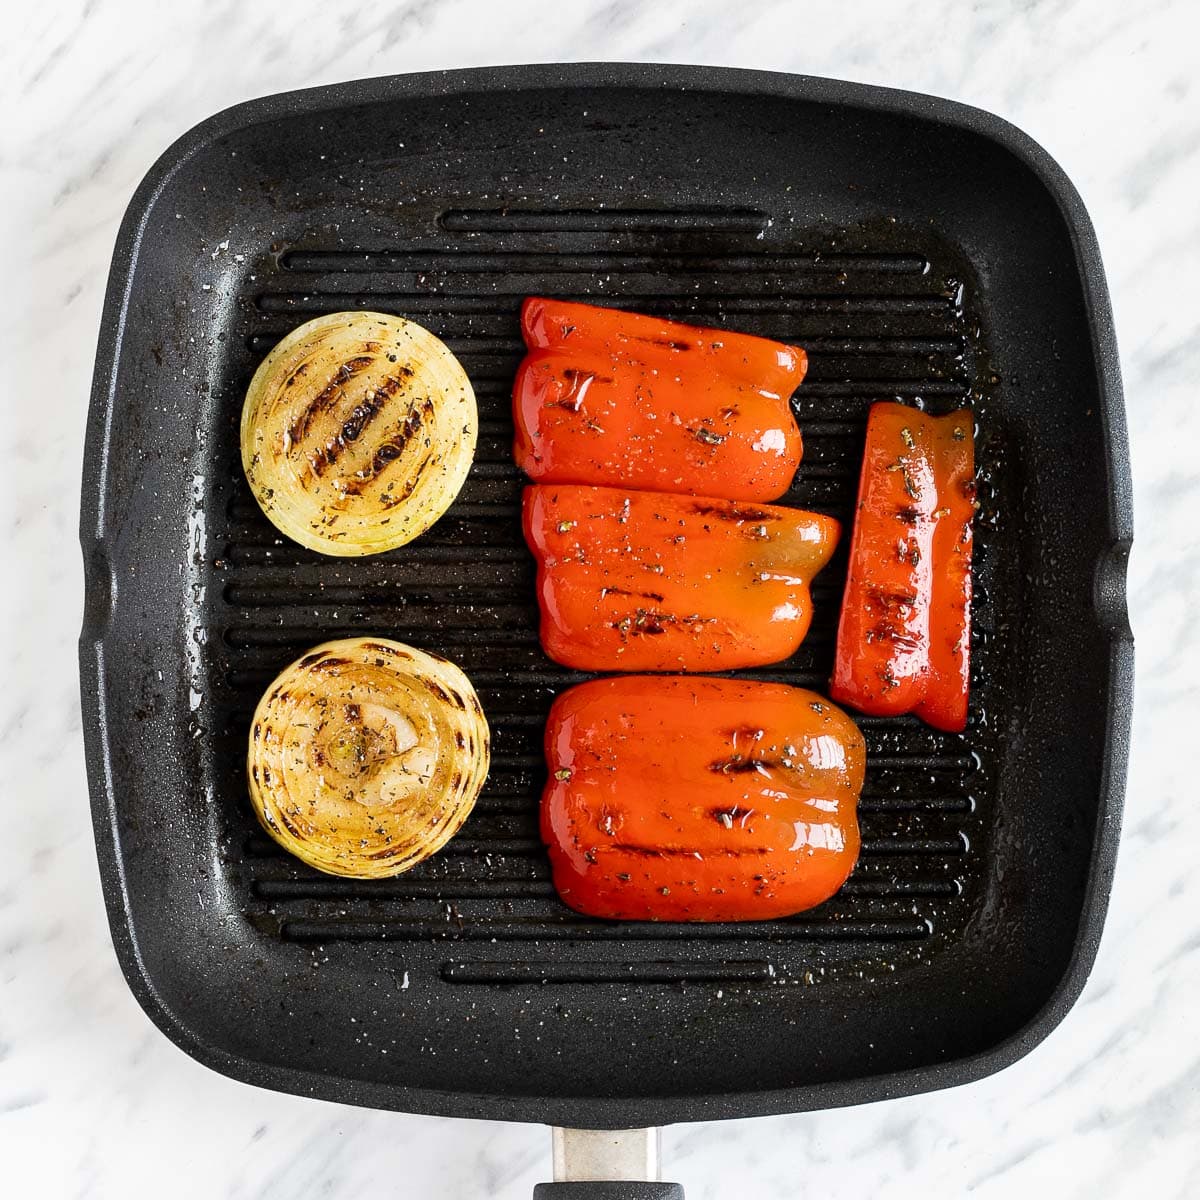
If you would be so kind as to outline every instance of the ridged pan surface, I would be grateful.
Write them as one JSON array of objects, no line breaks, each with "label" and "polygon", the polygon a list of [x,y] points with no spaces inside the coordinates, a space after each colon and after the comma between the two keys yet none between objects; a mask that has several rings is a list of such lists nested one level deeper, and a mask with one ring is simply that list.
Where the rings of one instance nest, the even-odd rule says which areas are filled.
[{"label": "ridged pan surface", "polygon": [[[156,1021],[191,1053],[228,1074],[273,1087],[385,1107],[602,1127],[802,1109],[896,1095],[974,1078],[1018,1056],[1057,1022],[1083,983],[1102,920],[1120,809],[1131,653],[1124,613],[1123,564],[1131,529],[1120,392],[1100,266],[1079,200],[1043,153],[1000,121],[938,101],[821,81],[710,69],[574,66],[412,76],[272,98],[215,117],[168,152],[134,199],[116,253],[93,395],[82,533],[90,587],[80,656],[97,836],[117,948],[133,988]],[[852,521],[867,407],[880,398],[976,409],[980,482],[970,726],[961,736],[935,732],[912,718],[860,720],[869,750],[861,863],[836,898],[794,919],[745,925],[619,924],[579,917],[556,900],[537,830],[543,720],[554,695],[585,677],[550,663],[538,645],[533,563],[521,539],[510,408],[521,297],[533,293],[582,299],[794,341],[809,350],[811,369],[793,404],[805,436],[805,461],[785,501]],[[370,632],[448,655],[474,680],[493,731],[493,765],[482,798],[461,833],[436,857],[392,881],[355,882],[320,875],[285,855],[255,827],[242,773],[249,715],[269,679],[312,643]],[[245,388],[262,355],[288,330],[318,314],[358,307],[397,313],[433,329],[464,362],[480,402],[479,452],[458,502],[412,545],[366,560],[324,558],[284,540],[256,507],[240,469],[236,431]],[[845,566],[845,544],[817,582],[814,628],[793,659],[746,676],[826,688]]]}]

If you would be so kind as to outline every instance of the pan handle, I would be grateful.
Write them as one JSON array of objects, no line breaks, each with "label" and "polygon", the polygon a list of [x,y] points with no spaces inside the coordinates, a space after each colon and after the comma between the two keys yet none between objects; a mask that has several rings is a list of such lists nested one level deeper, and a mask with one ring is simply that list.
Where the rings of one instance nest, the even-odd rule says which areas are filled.
[{"label": "pan handle", "polygon": [[642,1181],[578,1181],[570,1182],[540,1183],[534,1186],[534,1200],[684,1200],[684,1193],[681,1185],[674,1183]]},{"label": "pan handle", "polygon": [[656,1128],[627,1130],[581,1130],[554,1127],[553,1132],[554,1182],[535,1185],[534,1200],[685,1200],[680,1184],[660,1182],[660,1130]]}]

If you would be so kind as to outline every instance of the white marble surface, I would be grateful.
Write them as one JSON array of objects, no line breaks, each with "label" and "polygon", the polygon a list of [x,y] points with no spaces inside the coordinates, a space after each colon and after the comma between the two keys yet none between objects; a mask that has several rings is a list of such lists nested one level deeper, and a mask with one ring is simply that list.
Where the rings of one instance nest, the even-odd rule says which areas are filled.
[{"label": "white marble surface", "polygon": [[217,108],[273,90],[400,71],[506,62],[603,59],[720,63],[809,72],[929,91],[992,109],[1023,127],[1059,159],[1089,204],[1107,262],[1126,377],[1138,520],[1130,599],[1139,643],[1139,693],[1124,840],[1103,950],[1081,1002],[1046,1044],[1001,1075],[962,1090],[841,1112],[670,1129],[664,1137],[668,1176],[685,1182],[690,1198],[758,1196],[1016,1197],[1052,1184],[1061,1200],[1200,1195],[1200,1059],[1195,1011],[1200,988],[1200,811],[1194,779],[1200,694],[1200,467],[1200,320],[1200,19],[1193,1],[966,3],[950,0],[796,3],[595,2],[567,4],[418,0],[409,3],[62,1],[9,5],[0,53],[0,210],[4,223],[0,326],[4,442],[0,667],[0,1149],[1,1193],[16,1198],[98,1197],[256,1200],[379,1195],[524,1197],[549,1168],[549,1136],[540,1128],[385,1115],[267,1093],[216,1076],[178,1052],[141,1014],[118,973],[103,915],[85,793],[74,655],[82,591],[76,532],[83,428],[100,303],[118,219],[145,168],[176,135]]}]

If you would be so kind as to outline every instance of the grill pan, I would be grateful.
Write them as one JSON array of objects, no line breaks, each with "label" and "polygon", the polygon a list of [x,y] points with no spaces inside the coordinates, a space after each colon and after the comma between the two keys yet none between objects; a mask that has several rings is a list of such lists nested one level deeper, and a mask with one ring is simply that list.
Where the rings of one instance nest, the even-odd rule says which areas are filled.
[{"label": "grill pan", "polygon": [[[841,1106],[963,1083],[1010,1064],[1047,1034],[1077,997],[1096,951],[1117,843],[1133,685],[1123,578],[1132,529],[1124,414],[1108,301],[1094,235],[1075,191],[1043,150],[999,119],[943,100],[812,78],[707,68],[573,64],[401,76],[269,97],[214,116],[171,146],[136,192],[120,232],[105,304],[89,420],[81,533],[88,578],[80,669],[95,833],[114,940],[128,983],[153,1020],[190,1055],[235,1078],[274,1089],[388,1109],[605,1129]],[[567,296],[795,341],[809,349],[811,369],[794,402],[807,450],[788,502],[851,520],[868,405],[888,397],[977,410],[980,487],[971,717],[965,734],[938,733],[910,718],[861,720],[869,751],[861,862],[843,891],[820,908],[789,920],[743,925],[629,925],[581,918],[557,902],[536,829],[541,727],[553,696],[583,676],[552,665],[538,648],[533,563],[521,541],[508,390],[520,354],[517,308],[526,293]],[[287,857],[256,829],[242,775],[249,714],[267,681],[308,645],[367,632],[444,652],[472,676],[495,734],[492,774],[473,816],[444,852],[392,882],[325,878]],[[238,414],[252,370],[281,335],[318,313],[361,307],[399,313],[432,328],[462,359],[479,394],[479,455],[456,505],[418,542],[373,559],[325,559],[281,539],[254,504],[238,464]],[[741,675],[825,688],[849,539],[817,582],[813,632],[789,662]]]}]

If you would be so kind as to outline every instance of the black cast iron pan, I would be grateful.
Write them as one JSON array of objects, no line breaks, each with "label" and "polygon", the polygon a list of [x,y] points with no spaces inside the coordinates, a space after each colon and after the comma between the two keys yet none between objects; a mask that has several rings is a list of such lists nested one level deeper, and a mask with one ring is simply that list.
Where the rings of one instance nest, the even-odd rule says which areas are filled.
[{"label": "black cast iron pan", "polygon": [[[1077,997],[1096,951],[1116,848],[1131,700],[1132,649],[1123,596],[1132,513],[1122,400],[1108,301],[1094,235],[1075,191],[1042,149],[996,117],[932,98],[803,77],[703,68],[574,64],[401,76],[276,96],[229,109],[189,132],[161,158],[136,193],[120,232],[104,311],[89,424],[81,533],[88,577],[80,667],[95,828],[114,941],[131,987],[154,1021],[192,1056],[235,1078],[277,1089],[382,1108],[605,1129],[845,1105],[963,1083],[1010,1064],[1049,1032]],[[580,918],[556,901],[536,833],[541,724],[553,695],[580,677],[550,664],[537,646],[532,564],[520,539],[507,390],[520,354],[517,306],[527,292],[577,297],[796,341],[809,349],[812,368],[795,401],[807,452],[789,501],[850,520],[867,406],[879,398],[976,408],[980,486],[971,721],[964,735],[938,734],[912,719],[862,721],[869,749],[862,862],[839,896],[800,918],[754,925],[630,926]],[[307,646],[330,637],[369,631],[444,652],[473,677],[494,730],[494,768],[474,816],[442,854],[392,882],[357,883],[316,875],[258,834],[242,780],[248,717],[265,683]],[[281,539],[255,506],[238,466],[237,424],[246,384],[266,348],[313,314],[361,306],[402,314],[433,328],[464,361],[480,397],[480,450],[466,487],[446,517],[413,545],[366,561],[324,559]],[[822,688],[828,678],[844,557],[819,579],[814,630],[794,659],[754,675]]]}]

